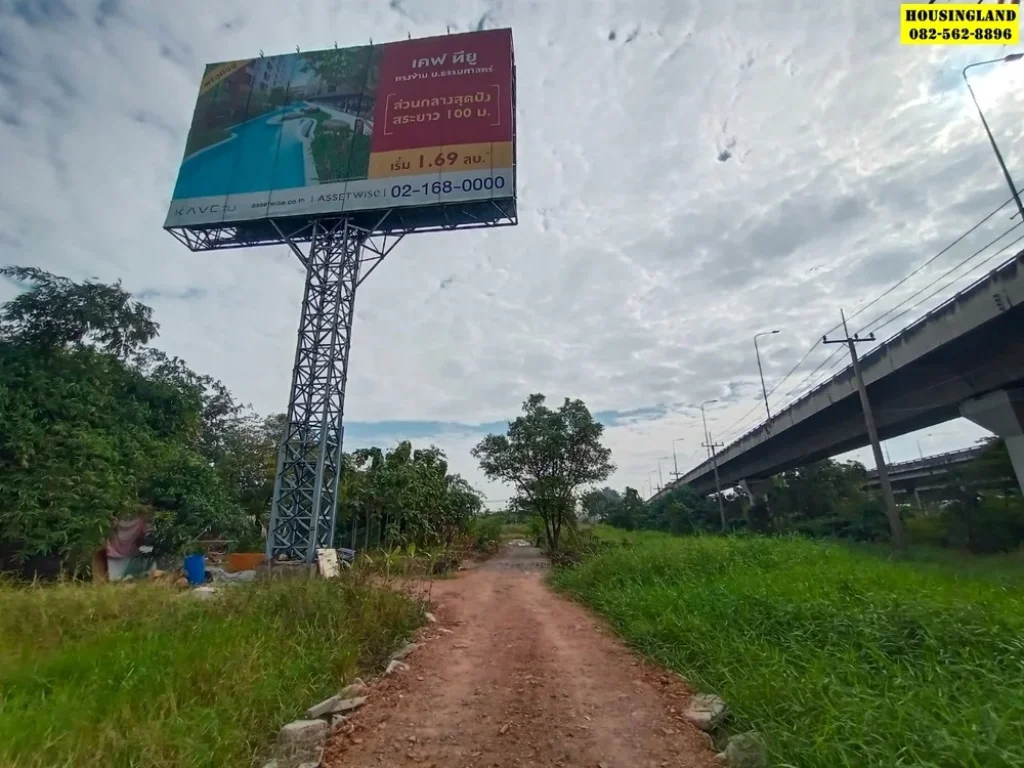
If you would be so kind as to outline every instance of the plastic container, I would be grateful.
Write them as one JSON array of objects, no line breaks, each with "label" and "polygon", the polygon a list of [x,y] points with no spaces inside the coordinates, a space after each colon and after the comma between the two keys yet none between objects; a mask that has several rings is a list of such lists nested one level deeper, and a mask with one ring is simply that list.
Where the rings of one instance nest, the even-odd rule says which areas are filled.
[{"label": "plastic container", "polygon": [[200,585],[204,584],[206,579],[205,558],[203,554],[188,555],[184,559],[184,567],[188,583],[192,585]]},{"label": "plastic container", "polygon": [[231,553],[227,555],[225,569],[229,573],[251,570],[255,570],[259,565],[266,561],[266,557],[265,553]]}]

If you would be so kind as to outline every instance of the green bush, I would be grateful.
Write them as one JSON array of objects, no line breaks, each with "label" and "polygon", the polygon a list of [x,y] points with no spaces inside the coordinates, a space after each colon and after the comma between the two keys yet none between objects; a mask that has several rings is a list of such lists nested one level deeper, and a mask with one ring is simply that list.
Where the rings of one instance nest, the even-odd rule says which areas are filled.
[{"label": "green bush", "polygon": [[1024,503],[1019,497],[991,495],[952,504],[947,512],[950,539],[954,546],[963,547],[974,553],[988,553],[1012,551],[1024,543]]},{"label": "green bush", "polygon": [[472,519],[470,526],[469,535],[472,548],[481,552],[492,552],[498,548],[504,529],[504,525],[501,517],[494,515],[481,515]]},{"label": "green bush", "polygon": [[887,562],[868,552],[799,538],[721,537],[678,538],[648,533],[631,537],[634,547],[608,549],[574,567],[552,571],[553,584],[605,614],[622,635],[644,653],[680,672],[699,688],[720,694],[730,705],[735,730],[757,729],[767,738],[774,765],[819,768],[884,766],[1009,768],[1024,764],[1024,679],[1020,639],[1024,634],[1024,592],[995,580],[965,577],[931,564]]},{"label": "green bush", "polygon": [[905,530],[908,541],[911,545],[917,545],[946,547],[950,546],[949,519],[948,515],[917,515],[905,520]]}]

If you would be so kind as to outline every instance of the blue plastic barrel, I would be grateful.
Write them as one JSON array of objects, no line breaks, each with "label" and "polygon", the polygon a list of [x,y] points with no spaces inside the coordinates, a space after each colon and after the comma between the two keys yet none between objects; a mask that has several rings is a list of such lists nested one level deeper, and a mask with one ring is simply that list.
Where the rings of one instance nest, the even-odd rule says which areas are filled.
[{"label": "blue plastic barrel", "polygon": [[194,585],[201,585],[205,583],[205,556],[202,554],[187,555],[184,559],[184,567],[189,584]]}]

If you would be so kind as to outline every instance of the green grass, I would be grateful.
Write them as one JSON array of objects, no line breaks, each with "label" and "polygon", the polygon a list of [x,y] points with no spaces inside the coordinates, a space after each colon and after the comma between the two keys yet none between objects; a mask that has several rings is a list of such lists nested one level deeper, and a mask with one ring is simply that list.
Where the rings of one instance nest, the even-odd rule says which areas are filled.
[{"label": "green grass", "polygon": [[502,539],[531,538],[530,526],[525,523],[521,523],[507,524],[502,525]]},{"label": "green grass", "polygon": [[1024,765],[1024,591],[990,579],[967,577],[942,565],[886,561],[876,553],[794,538],[677,538],[659,534],[627,535],[633,546],[609,549],[574,569],[554,572],[554,584],[607,616],[620,633],[639,650],[683,674],[700,689],[721,694],[733,711],[732,729],[757,729],[767,738],[774,766],[877,768],[997,768]]},{"label": "green grass", "polygon": [[895,555],[890,546],[881,544],[849,544],[854,551],[870,554],[889,562],[907,562],[917,564],[919,571],[932,568],[949,576],[970,579],[982,579],[1008,587],[1024,588],[1024,550],[999,554],[977,555],[935,546],[912,546],[903,554]]},{"label": "green grass", "polygon": [[0,765],[10,768],[33,766],[250,766],[256,756],[264,753],[280,727],[360,673],[375,669],[422,620],[422,607],[395,593],[344,580],[331,582],[295,579],[230,588],[216,601],[202,602],[161,585],[64,585],[42,588],[0,587]]}]

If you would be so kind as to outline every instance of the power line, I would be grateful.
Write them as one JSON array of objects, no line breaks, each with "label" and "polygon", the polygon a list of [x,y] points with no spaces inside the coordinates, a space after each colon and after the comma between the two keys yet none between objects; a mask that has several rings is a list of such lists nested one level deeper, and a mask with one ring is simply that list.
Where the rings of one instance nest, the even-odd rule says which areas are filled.
[{"label": "power line", "polygon": [[[912,299],[922,293],[936,283],[959,269],[1012,232],[1022,224],[1017,223],[975,252],[937,277],[929,283],[916,291],[901,302],[866,325],[861,331],[875,324]],[[1016,240],[1008,244],[976,266],[986,263],[997,256],[1015,243]],[[891,323],[904,312],[885,323],[875,327],[880,328]]]},{"label": "power line", "polygon": [[[787,378],[796,371],[810,355],[820,344],[820,340],[818,340],[793,367],[768,393],[769,399]],[[746,414],[738,419],[731,425],[723,431],[724,439],[731,437],[733,428],[738,424],[745,421],[755,411],[760,409],[760,402]]]},{"label": "power line", "polygon": [[[962,275],[952,280],[892,318],[886,325],[892,324],[898,319],[952,285],[965,276]],[[1024,239],[1024,235],[1021,235],[998,251],[975,266],[982,266],[986,264],[1003,253],[1009,248]]]},{"label": "power line", "polygon": [[[850,315],[848,321],[863,313],[883,299],[976,231],[1014,200],[1010,197],[945,247],[917,267],[877,297]],[[761,423],[758,418],[752,423],[748,421],[749,417],[761,408],[759,403],[723,431],[723,439],[732,440],[752,426]],[[768,393],[769,398],[795,373],[820,344],[820,338],[790,370],[772,388]],[[838,356],[838,349],[814,369],[795,387],[782,397],[783,402],[802,387],[811,378]],[[942,275],[923,289],[925,290],[939,280],[989,247],[1014,229],[1018,223],[955,267]],[[920,293],[920,290],[868,324],[870,325],[895,310]],[[827,330],[825,335],[839,329],[840,324]],[[776,406],[780,409],[791,405],[793,401],[783,406]],[[738,430],[734,428],[743,423]]]},{"label": "power line", "polygon": [[[916,274],[939,258],[965,239],[994,216],[1014,199],[1010,198],[991,212],[980,221],[932,257],[911,272],[875,299],[852,314],[846,319],[851,320],[862,313],[895,290]],[[1006,232],[1012,231],[1012,228]]]},{"label": "power line", "polygon": [[[1020,222],[1011,227],[960,262],[947,270],[888,310],[858,329],[855,333],[861,333],[879,329],[891,324],[922,303],[956,282],[957,278],[913,305],[884,323],[878,324],[893,312],[978,256],[1021,225]],[[838,356],[841,350],[837,350],[806,376],[800,383],[784,396],[785,398],[799,391],[807,381],[813,378],[817,372]],[[800,395],[801,396],[828,378],[828,374],[837,369],[838,365],[833,364],[823,375],[812,381]],[[1023,238],[1018,238],[1005,246],[1001,249],[971,268],[974,269],[987,263]],[[904,283],[910,276],[902,280],[897,285]],[[844,360],[840,357],[838,362],[841,364]],[[891,289],[883,295],[892,293]]]}]

